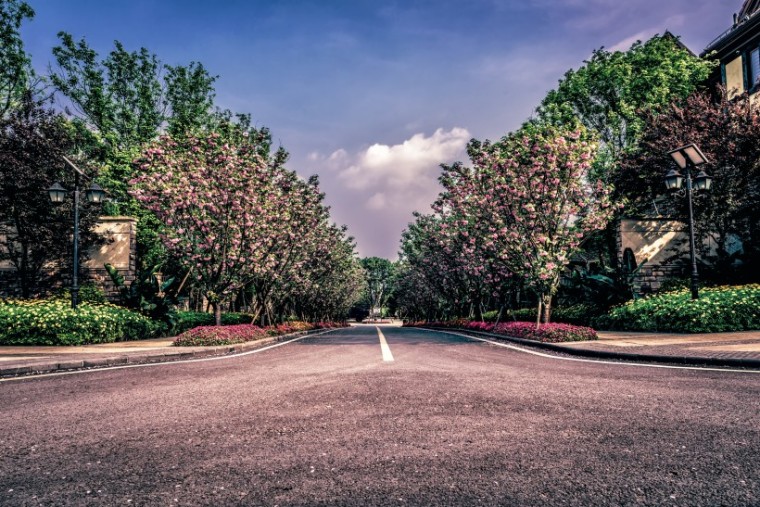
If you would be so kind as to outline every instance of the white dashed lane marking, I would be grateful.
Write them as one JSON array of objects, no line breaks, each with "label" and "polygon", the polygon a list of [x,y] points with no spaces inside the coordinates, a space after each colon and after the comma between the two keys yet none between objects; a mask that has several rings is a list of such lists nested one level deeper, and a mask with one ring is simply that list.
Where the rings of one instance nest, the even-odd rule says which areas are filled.
[{"label": "white dashed lane marking", "polygon": [[382,353],[383,361],[388,362],[393,362],[394,358],[392,354],[389,346],[384,335],[378,326],[376,327],[379,337],[381,349]]}]

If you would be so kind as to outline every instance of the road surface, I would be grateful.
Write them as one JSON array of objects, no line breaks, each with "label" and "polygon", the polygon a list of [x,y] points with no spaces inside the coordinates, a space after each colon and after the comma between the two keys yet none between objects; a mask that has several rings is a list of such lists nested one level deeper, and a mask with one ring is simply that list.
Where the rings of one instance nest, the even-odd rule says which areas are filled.
[{"label": "road surface", "polygon": [[451,334],[403,328],[364,326],[337,331],[238,357],[77,373],[0,382],[0,505],[374,505],[705,505],[760,505],[760,374],[752,373],[621,365],[544,357]]}]

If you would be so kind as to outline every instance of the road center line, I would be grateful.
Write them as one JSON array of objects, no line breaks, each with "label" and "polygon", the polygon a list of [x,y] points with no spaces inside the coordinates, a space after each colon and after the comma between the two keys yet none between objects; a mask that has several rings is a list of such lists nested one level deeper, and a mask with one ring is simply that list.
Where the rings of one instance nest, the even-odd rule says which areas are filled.
[{"label": "road center line", "polygon": [[384,335],[378,326],[376,327],[379,337],[380,343],[383,359],[383,361],[388,362],[393,362],[394,358],[392,354],[389,346]]}]

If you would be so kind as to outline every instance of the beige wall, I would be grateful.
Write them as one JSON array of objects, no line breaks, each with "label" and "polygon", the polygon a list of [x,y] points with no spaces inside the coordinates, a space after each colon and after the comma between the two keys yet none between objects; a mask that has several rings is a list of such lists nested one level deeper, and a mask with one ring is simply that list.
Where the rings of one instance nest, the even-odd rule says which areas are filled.
[{"label": "beige wall", "polygon": [[725,64],[726,91],[727,90],[729,99],[733,98],[745,91],[744,82],[744,69],[742,56],[739,56]]},{"label": "beige wall", "polygon": [[[623,252],[630,248],[634,255],[637,265],[641,267],[634,283],[634,288],[639,292],[657,291],[665,279],[684,275],[683,263],[677,261],[676,255],[683,259],[689,250],[687,225],[679,221],[662,219],[648,220],[623,219],[620,223],[619,254],[622,258]],[[733,238],[726,247],[730,252],[741,250],[741,243],[737,238]],[[717,246],[714,238],[708,237],[705,241],[711,255],[715,254]]]},{"label": "beige wall", "polygon": [[105,239],[106,243],[98,247],[93,247],[89,252],[89,259],[85,262],[85,266],[90,269],[100,269],[108,262],[118,269],[129,269],[132,237],[136,232],[136,220],[128,217],[101,217],[95,227],[95,232]]},{"label": "beige wall", "polygon": [[[136,219],[129,217],[101,217],[95,227],[95,231],[105,239],[105,244],[93,247],[88,252],[89,259],[83,264],[86,271],[86,280],[80,280],[81,284],[88,279],[93,281],[101,287],[109,298],[116,298],[118,293],[104,267],[106,263],[111,263],[128,282],[133,281],[136,269],[136,235],[137,223]],[[7,285],[12,276],[3,276],[16,268],[9,262],[1,262],[0,267],[0,295],[12,295],[17,288]],[[51,265],[49,269],[52,273],[57,271],[56,265]]]}]

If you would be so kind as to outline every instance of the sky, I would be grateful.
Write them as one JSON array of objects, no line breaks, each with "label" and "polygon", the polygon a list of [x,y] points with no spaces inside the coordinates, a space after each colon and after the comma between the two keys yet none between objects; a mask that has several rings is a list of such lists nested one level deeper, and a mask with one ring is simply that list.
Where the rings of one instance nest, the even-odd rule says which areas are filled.
[{"label": "sky", "polygon": [[742,0],[270,0],[26,0],[37,11],[34,19],[23,26],[21,35],[39,73],[47,73],[59,30],[69,32],[76,40],[83,38],[101,55],[108,55],[117,39],[130,51],[145,47],[167,64],[176,65],[199,61],[217,78],[216,105],[253,116],[256,125],[269,127],[276,143],[290,151],[288,167],[305,177],[318,173],[334,222],[347,225],[361,256],[397,257],[401,232],[413,218],[414,210],[425,214],[440,190],[437,181],[441,163],[467,162],[465,148],[469,139],[497,139],[520,126],[568,69],[580,67],[595,49],[627,50],[633,42],[670,30],[697,54],[732,24],[732,14],[740,9]]}]

